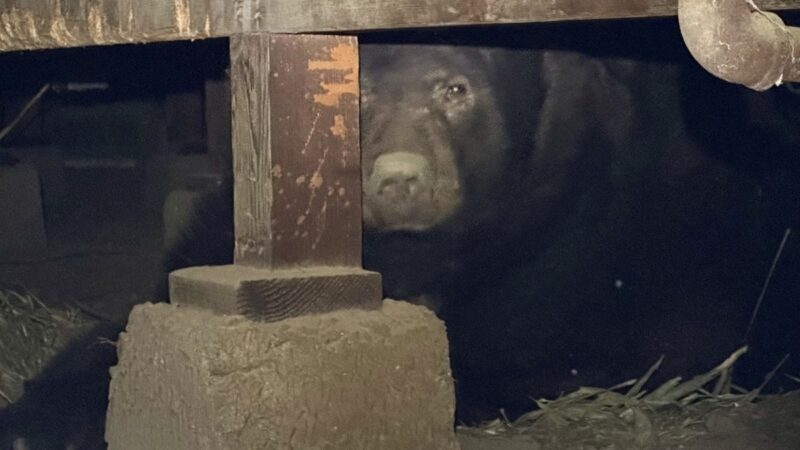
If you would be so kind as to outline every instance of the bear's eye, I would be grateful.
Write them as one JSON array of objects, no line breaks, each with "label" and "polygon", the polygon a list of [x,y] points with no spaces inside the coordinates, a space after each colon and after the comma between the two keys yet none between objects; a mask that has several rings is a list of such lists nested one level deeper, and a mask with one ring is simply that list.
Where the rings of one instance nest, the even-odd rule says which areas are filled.
[{"label": "bear's eye", "polygon": [[448,85],[445,91],[445,98],[449,100],[455,100],[464,96],[467,92],[467,88],[466,84],[462,83],[454,83],[449,85]]}]

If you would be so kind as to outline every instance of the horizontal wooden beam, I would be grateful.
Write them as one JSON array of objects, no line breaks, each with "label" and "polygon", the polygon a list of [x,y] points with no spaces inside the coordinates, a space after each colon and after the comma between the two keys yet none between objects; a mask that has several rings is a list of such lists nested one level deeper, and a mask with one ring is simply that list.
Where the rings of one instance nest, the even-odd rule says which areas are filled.
[{"label": "horizontal wooden beam", "polygon": [[[417,27],[536,22],[669,16],[676,14],[677,0],[466,0],[457,2],[438,0],[0,0],[0,51],[6,51],[209,38],[256,31],[277,33],[322,32],[346,32]],[[800,0],[755,0],[761,8],[769,10],[800,9]]]}]

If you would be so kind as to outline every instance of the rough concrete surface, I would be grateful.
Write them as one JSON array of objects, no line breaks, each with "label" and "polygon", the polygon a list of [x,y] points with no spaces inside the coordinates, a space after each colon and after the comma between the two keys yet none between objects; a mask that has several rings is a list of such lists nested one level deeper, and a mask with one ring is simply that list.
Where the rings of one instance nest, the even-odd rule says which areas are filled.
[{"label": "rough concrete surface", "polygon": [[163,304],[135,306],[119,344],[119,365],[113,368],[106,436],[110,449],[440,449],[458,449],[453,430],[454,396],[444,324],[424,308],[387,299],[379,311],[348,310],[269,323],[256,323],[241,316],[219,315],[207,310]]}]

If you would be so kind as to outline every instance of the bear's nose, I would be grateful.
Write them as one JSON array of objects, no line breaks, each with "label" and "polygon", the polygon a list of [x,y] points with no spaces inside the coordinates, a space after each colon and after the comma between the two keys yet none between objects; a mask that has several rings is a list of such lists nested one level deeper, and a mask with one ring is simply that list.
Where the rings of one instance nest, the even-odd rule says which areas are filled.
[{"label": "bear's nose", "polygon": [[412,200],[430,186],[432,176],[430,165],[424,156],[405,152],[394,152],[382,155],[376,160],[370,179],[369,186],[370,190],[384,202],[400,202]]},{"label": "bear's nose", "polygon": [[395,172],[393,173],[384,174],[382,179],[380,180],[378,194],[386,200],[393,200],[400,201],[406,198],[412,198],[419,193],[419,183],[420,173]]}]

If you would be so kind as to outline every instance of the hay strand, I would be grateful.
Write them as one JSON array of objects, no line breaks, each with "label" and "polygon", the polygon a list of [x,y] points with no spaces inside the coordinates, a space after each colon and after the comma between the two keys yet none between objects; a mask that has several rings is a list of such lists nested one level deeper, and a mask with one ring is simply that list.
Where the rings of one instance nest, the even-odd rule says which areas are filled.
[{"label": "hay strand", "polygon": [[744,337],[744,342],[748,342],[749,336],[765,296],[767,290],[776,267],[785,247],[791,232],[791,228],[787,228],[777,251],[774,257],[766,278],[761,290],[755,307],[753,312]]},{"label": "hay strand", "polygon": [[[588,448],[627,448],[646,449],[677,448],[694,438],[707,433],[703,418],[714,410],[752,402],[760,397],[760,390],[777,372],[780,365],[767,375],[760,388],[750,391],[744,391],[732,384],[730,377],[733,365],[748,349],[742,346],[710,371],[683,382],[680,377],[672,378],[648,393],[644,388],[665,359],[661,356],[640,379],[630,380],[610,388],[582,387],[573,392],[553,400],[543,399],[535,400],[540,409],[524,414],[511,423],[505,416],[475,429],[459,428],[460,433],[490,436],[494,439],[512,439],[516,436],[529,436],[545,448],[583,449]],[[709,391],[704,387],[715,380],[714,388]]]},{"label": "hay strand", "polygon": [[74,308],[57,309],[48,307],[38,298],[29,292],[0,288],[0,408],[7,406],[22,396],[24,383],[38,375],[50,360],[74,338],[98,322]]}]

